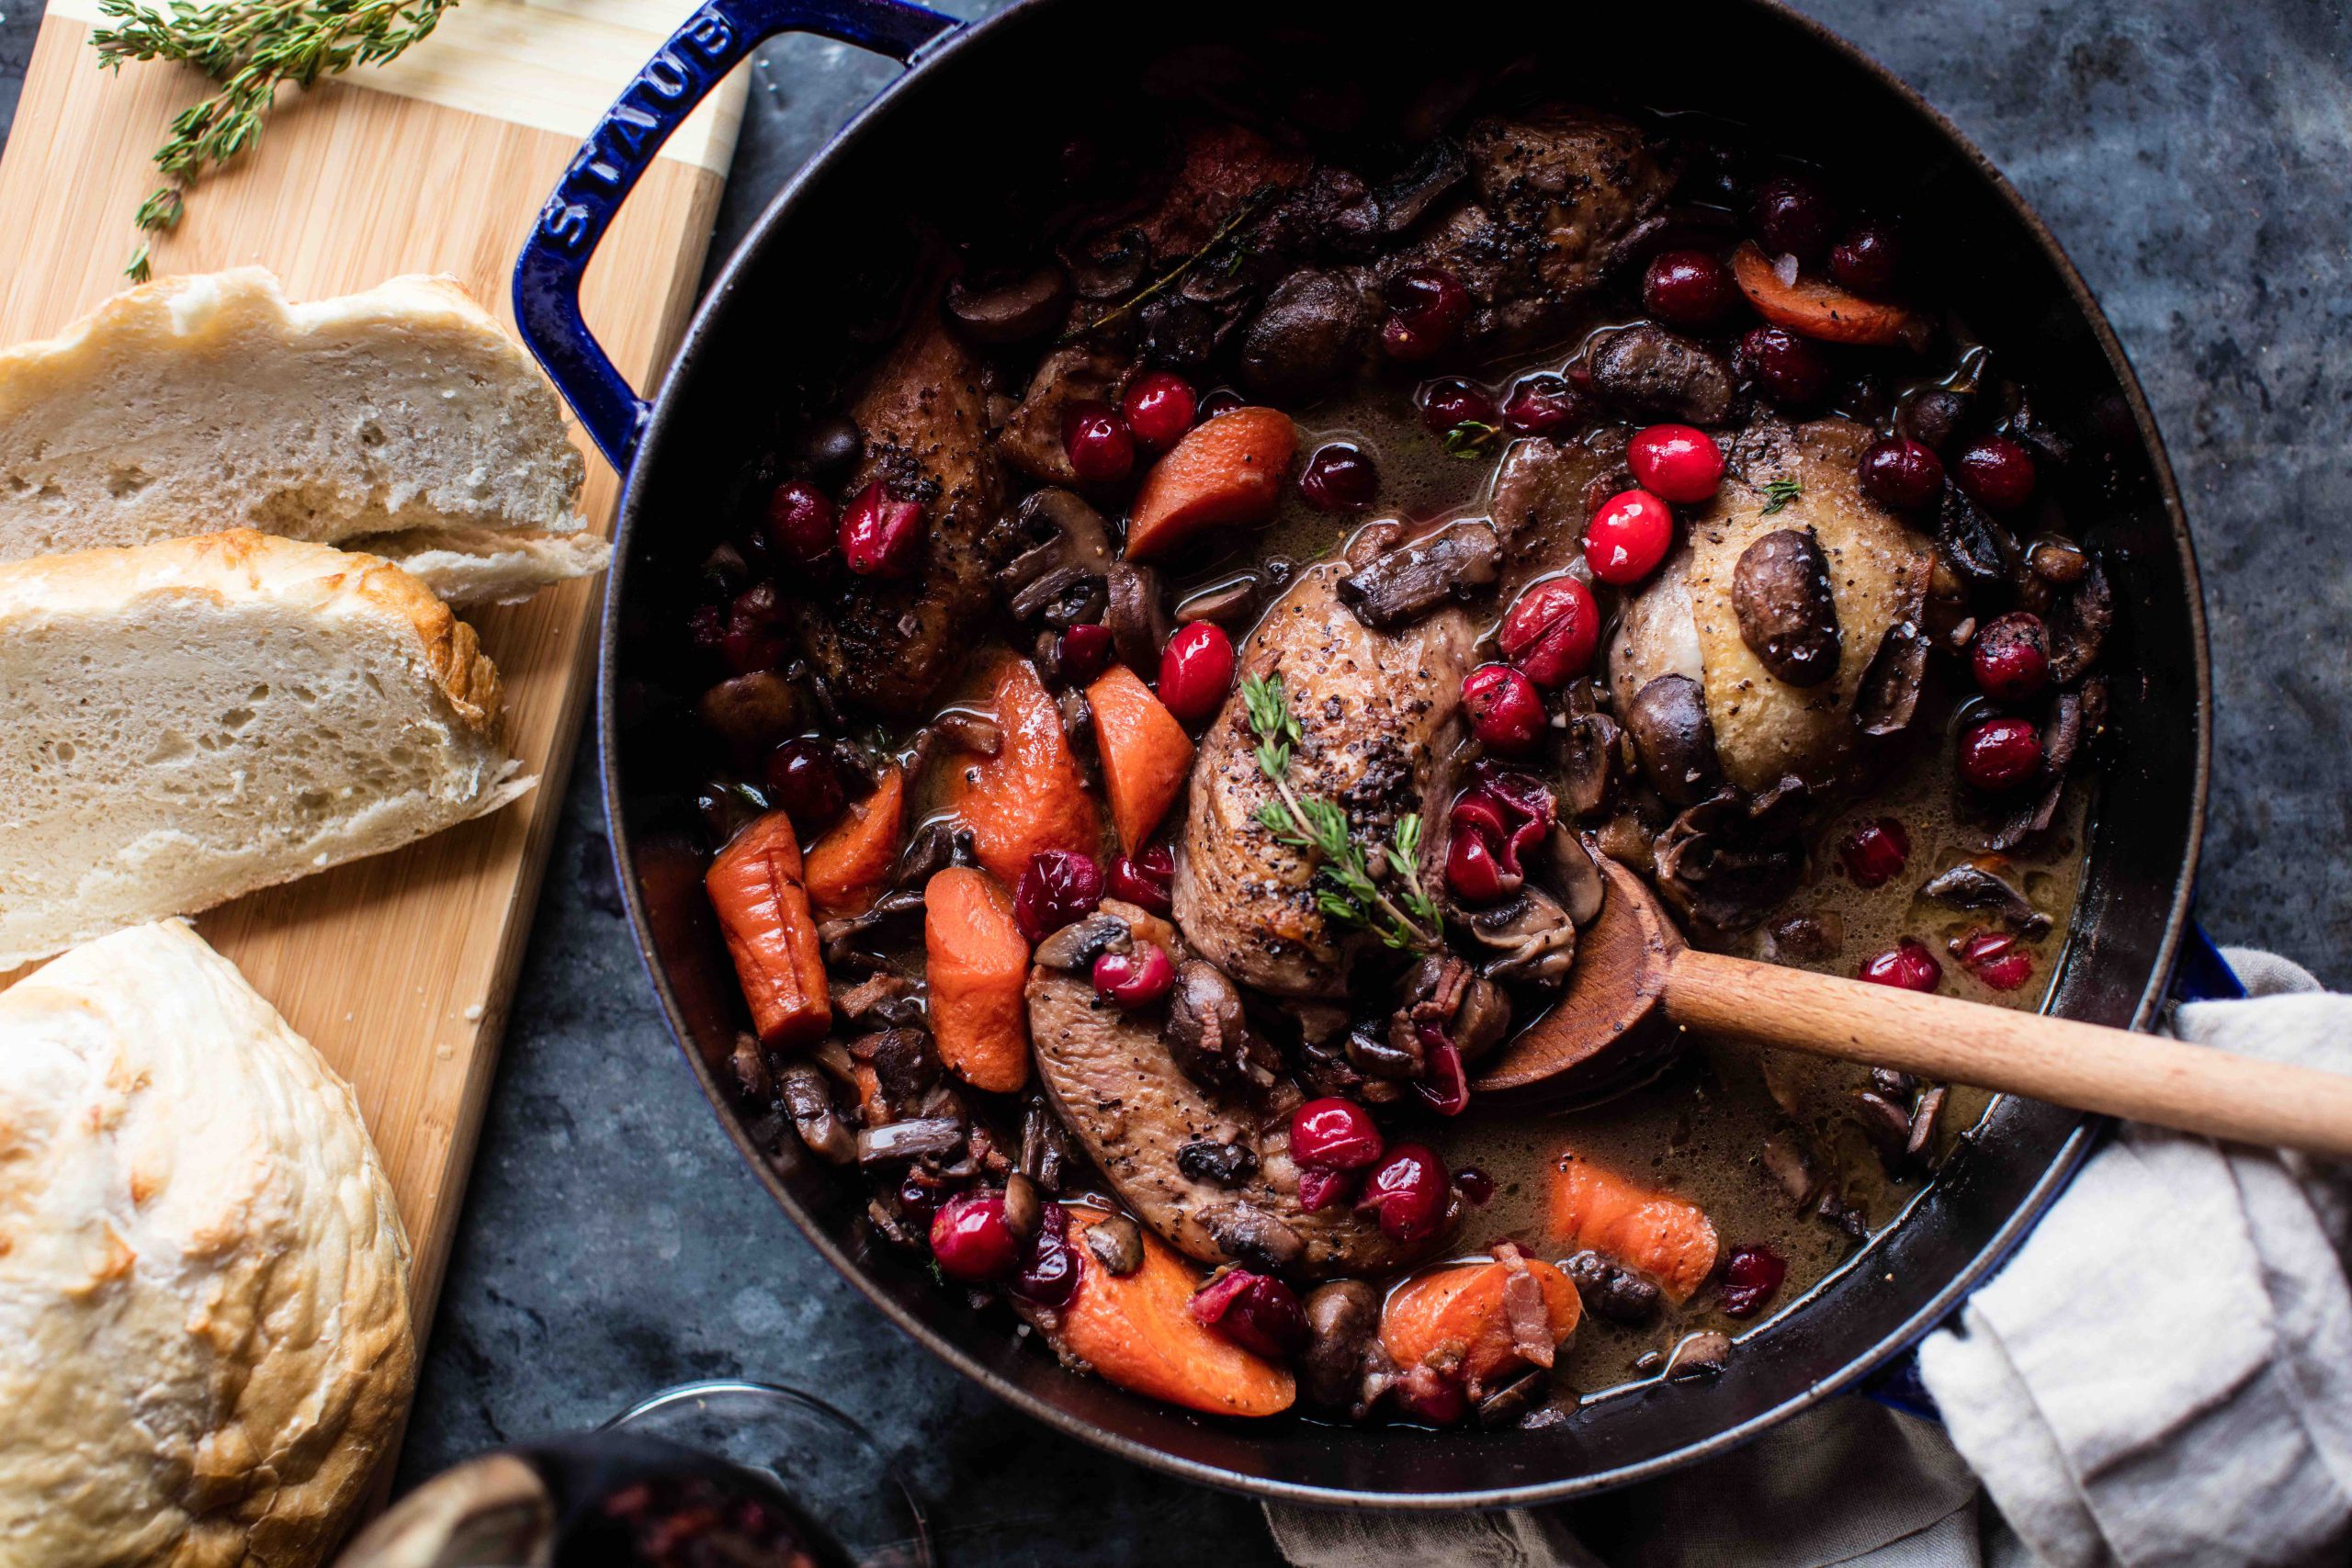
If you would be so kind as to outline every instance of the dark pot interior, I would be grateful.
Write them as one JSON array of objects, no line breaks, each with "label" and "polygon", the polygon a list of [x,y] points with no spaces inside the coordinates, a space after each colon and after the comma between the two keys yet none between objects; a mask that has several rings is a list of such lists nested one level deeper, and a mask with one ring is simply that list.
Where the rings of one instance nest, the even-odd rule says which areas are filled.
[{"label": "dark pot interior", "polygon": [[[1419,1506],[1556,1498],[1622,1483],[1724,1448],[1856,1380],[1939,1320],[2017,1238],[2071,1169],[2087,1134],[2081,1117],[2040,1104],[2005,1100],[1899,1224],[1806,1300],[1748,1335],[1714,1382],[1643,1388],[1590,1402],[1564,1423],[1534,1432],[1340,1431],[1297,1418],[1250,1426],[1191,1417],[1061,1369],[861,1234],[859,1184],[805,1160],[790,1134],[744,1122],[725,1065],[741,1008],[704,901],[670,735],[692,695],[673,687],[650,634],[742,495],[745,469],[773,442],[779,377],[843,364],[842,321],[899,280],[906,215],[991,199],[1024,146],[1046,146],[1091,96],[1052,85],[1122,71],[1187,39],[1268,40],[1267,6],[1209,1],[1167,15],[1038,0],[944,44],[873,107],[777,201],[704,304],[668,385],[629,489],[609,599],[601,719],[612,835],[640,942],[686,1053],[745,1158],[812,1240],[902,1328],[1023,1410],[1116,1452],[1204,1482],[1317,1501]],[[2105,550],[2127,619],[2116,651],[2115,754],[2096,806],[2090,871],[2055,995],[2058,1011],[2116,1025],[2148,1020],[2168,977],[2196,860],[2208,757],[2206,646],[2194,564],[2163,451],[2121,353],[2055,245],[1980,156],[1896,82],[1807,22],[1763,4],[1701,0],[1678,16],[1679,65],[1657,108],[1701,107],[1758,127],[1770,142],[1860,170],[1913,216],[1944,295],[2021,378],[2103,409],[2122,454],[2087,536]],[[1491,16],[1477,28],[1480,57],[1526,51],[1571,92],[1610,98],[1623,62],[1650,56],[1638,18],[1584,7],[1525,7],[1502,32]],[[1447,42],[1387,34],[1360,40],[1366,73],[1428,70]],[[1342,39],[1364,29],[1361,7],[1285,6],[1301,28],[1327,14]]]}]

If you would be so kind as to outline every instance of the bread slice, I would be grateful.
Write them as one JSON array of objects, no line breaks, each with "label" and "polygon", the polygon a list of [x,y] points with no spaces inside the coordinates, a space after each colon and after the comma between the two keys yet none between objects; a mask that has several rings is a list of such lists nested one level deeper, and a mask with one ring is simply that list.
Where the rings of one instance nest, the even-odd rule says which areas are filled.
[{"label": "bread slice", "polygon": [[117,296],[56,337],[0,351],[0,560],[249,527],[284,536],[368,549],[402,563],[453,602],[511,602],[552,582],[602,570],[610,554],[576,512],[585,465],[567,438],[561,404],[525,352],[450,278],[399,276],[363,293],[311,303],[289,304],[271,273],[245,268],[159,281]]},{"label": "bread slice", "polygon": [[379,558],[245,530],[190,539],[59,555],[0,566],[0,684],[12,707],[0,729],[0,969],[163,915],[192,913],[252,890],[401,845],[505,804],[531,787],[501,740],[499,677],[469,627],[410,574]]}]

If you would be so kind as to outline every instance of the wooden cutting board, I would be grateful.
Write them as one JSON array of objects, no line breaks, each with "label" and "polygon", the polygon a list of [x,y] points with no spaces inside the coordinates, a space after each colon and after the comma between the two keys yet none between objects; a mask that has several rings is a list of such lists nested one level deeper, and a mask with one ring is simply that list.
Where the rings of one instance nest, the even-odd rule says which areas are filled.
[{"label": "wooden cutting board", "polygon": [[[514,746],[539,786],[513,807],[426,841],[229,905],[200,919],[200,929],[352,1083],[391,1177],[414,1248],[413,1289],[420,1328],[430,1321],[592,679],[598,585],[576,582],[520,606],[469,615],[504,678]],[[464,0],[428,41],[392,64],[281,98],[258,148],[196,189],[180,231],[155,247],[156,275],[257,263],[276,270],[296,299],[350,292],[402,272],[449,273],[510,324],[509,270],[518,247],[585,130],[691,6],[692,0]],[[103,73],[86,42],[95,0],[56,0],[45,15],[0,168],[0,344],[50,334],[122,286],[134,208],[156,181],[148,159],[173,115],[208,90],[197,73],[161,64]],[[641,387],[665,364],[692,303],[741,110],[740,82],[689,120],[640,185],[587,274],[584,312],[620,369]],[[609,532],[616,479],[580,436],[591,468],[584,502],[591,527]]]}]

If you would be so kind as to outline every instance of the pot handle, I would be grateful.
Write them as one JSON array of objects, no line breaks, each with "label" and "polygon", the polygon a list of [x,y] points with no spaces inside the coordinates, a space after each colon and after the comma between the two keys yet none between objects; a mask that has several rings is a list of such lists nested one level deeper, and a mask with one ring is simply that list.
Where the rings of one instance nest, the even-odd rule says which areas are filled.
[{"label": "pot handle", "polygon": [[614,217],[662,144],[725,74],[764,39],[785,31],[812,32],[906,62],[923,45],[957,25],[956,19],[903,0],[706,0],[627,85],[575,155],[520,251],[514,274],[513,305],[521,337],[614,468],[626,477],[651,408],[614,365],[582,319],[579,298],[582,278]]}]

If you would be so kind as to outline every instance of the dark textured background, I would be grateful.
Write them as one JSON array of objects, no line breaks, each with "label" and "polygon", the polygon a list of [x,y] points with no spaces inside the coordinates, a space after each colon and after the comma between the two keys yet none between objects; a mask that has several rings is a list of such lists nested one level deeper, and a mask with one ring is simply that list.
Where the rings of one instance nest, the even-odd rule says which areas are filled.
[{"label": "dark textured background", "polygon": [[[2352,670],[2340,637],[2352,589],[2336,541],[2352,507],[2352,7],[2324,0],[2089,0],[2067,6],[2004,0],[1926,7],[1908,0],[1811,0],[1804,8],[1892,65],[1982,145],[2038,208],[2104,302],[2167,434],[2199,548],[2213,637],[2220,742],[2200,914],[2219,938],[2281,949],[2339,987],[2352,985],[2352,750],[2346,728]],[[403,1484],[487,1445],[600,1420],[647,1390],[692,1378],[745,1374],[821,1393],[872,1425],[929,1497],[955,1561],[1252,1563],[1274,1559],[1253,1504],[1153,1477],[1037,1428],[966,1384],[892,1329],[812,1253],[738,1164],[664,1033],[618,914],[588,758],[581,759],[542,902],[410,1436]],[[791,39],[762,58],[713,258],[722,256],[778,185],[894,68],[839,46]],[[13,111],[37,14],[27,8],[0,22],[0,111]]]}]

